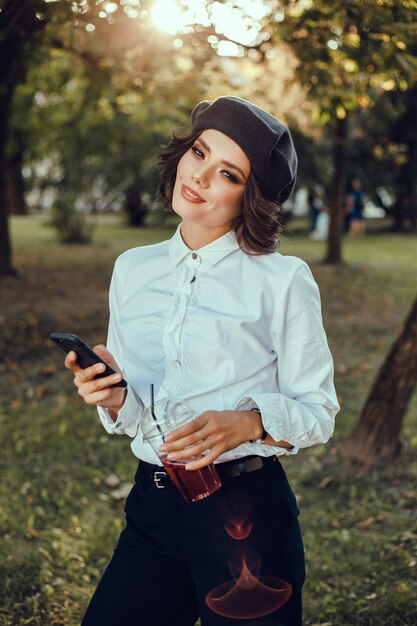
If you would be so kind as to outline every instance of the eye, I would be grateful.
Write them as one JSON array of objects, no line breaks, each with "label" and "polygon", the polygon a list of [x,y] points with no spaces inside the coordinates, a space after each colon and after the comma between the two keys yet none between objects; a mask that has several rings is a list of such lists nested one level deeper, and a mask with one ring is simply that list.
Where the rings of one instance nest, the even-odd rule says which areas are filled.
[{"label": "eye", "polygon": [[198,158],[204,158],[204,153],[195,145],[191,147],[191,149]]},{"label": "eye", "polygon": [[221,172],[224,176],[226,178],[232,182],[235,183],[239,182],[237,177],[230,173],[229,171],[225,170],[221,170]]}]

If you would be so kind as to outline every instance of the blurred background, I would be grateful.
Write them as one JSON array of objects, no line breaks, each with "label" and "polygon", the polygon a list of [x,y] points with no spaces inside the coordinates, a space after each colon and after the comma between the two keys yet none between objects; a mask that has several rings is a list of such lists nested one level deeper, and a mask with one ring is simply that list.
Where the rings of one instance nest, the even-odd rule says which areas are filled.
[{"label": "blurred background", "polygon": [[303,257],[310,265],[321,290],[324,320],[335,361],[337,390],[342,407],[333,440],[284,461],[300,502],[308,565],[305,599],[306,625],[412,625],[417,613],[416,565],[417,561],[417,407],[415,389],[417,374],[417,2],[413,0],[215,0],[0,0],[0,441],[1,445],[0,528],[0,625],[77,625],[123,524],[123,504],[136,466],[127,438],[111,438],[99,427],[95,412],[80,403],[60,355],[47,338],[51,331],[74,332],[91,344],[106,342],[107,292],[114,260],[125,249],[170,238],[178,222],[157,198],[156,154],[175,128],[188,128],[189,114],[197,102],[228,94],[243,97],[270,111],[290,127],[300,160],[296,192],[282,208],[283,235],[279,252]]}]

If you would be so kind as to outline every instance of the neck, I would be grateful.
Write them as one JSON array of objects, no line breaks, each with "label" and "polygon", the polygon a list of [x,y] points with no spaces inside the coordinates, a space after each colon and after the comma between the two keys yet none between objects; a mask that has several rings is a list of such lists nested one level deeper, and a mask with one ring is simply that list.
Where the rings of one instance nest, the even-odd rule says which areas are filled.
[{"label": "neck", "polygon": [[231,226],[225,226],[208,228],[186,222],[182,222],[181,227],[181,235],[184,242],[191,250],[197,250],[211,243],[230,231]]}]

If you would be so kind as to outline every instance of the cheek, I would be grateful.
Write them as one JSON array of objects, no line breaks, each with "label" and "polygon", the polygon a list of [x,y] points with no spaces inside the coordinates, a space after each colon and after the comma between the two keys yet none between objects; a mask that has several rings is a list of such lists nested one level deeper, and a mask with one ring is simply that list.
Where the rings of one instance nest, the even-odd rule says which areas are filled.
[{"label": "cheek", "polygon": [[224,206],[233,213],[237,214],[240,210],[242,205],[243,197],[243,192],[232,191],[227,194],[223,195]]},{"label": "cheek", "polygon": [[181,177],[183,176],[185,171],[190,167],[190,156],[188,152],[186,152],[181,158],[179,162],[178,161],[177,172],[177,177]]},{"label": "cheek", "polygon": [[174,196],[178,193],[181,186],[180,181],[183,179],[184,175],[185,164],[184,161],[186,155],[184,155],[180,160],[178,164],[177,169],[174,187]]}]

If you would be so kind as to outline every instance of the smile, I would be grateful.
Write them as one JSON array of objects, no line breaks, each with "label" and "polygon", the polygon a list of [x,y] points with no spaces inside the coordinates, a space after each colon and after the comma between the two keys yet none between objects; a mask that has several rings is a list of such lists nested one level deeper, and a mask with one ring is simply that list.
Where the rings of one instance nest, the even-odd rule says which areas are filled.
[{"label": "smile", "polygon": [[193,203],[201,203],[206,201],[198,194],[189,187],[185,185],[182,185],[181,190],[181,196],[186,200]]}]

